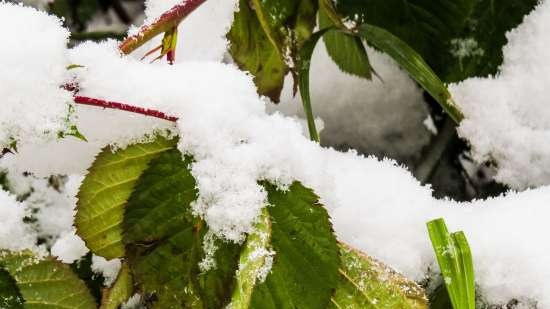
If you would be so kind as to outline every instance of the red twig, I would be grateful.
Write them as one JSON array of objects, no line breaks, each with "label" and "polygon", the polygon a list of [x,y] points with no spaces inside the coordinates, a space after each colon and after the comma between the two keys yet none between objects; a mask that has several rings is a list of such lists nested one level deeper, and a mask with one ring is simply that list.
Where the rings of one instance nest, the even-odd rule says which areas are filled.
[{"label": "red twig", "polygon": [[178,119],[178,117],[168,115],[163,112],[151,109],[147,109],[118,102],[108,101],[100,99],[93,98],[81,96],[74,96],[74,102],[78,104],[94,106],[113,109],[116,109],[135,113],[167,120],[175,123]]},{"label": "red twig", "polygon": [[[130,53],[157,35],[177,27],[182,20],[207,0],[182,0],[182,3],[176,5],[164,13],[155,21],[152,24],[141,27],[138,33],[125,39],[119,46],[120,51],[124,54]],[[74,103],[121,110],[158,118],[174,122],[178,120],[178,118],[157,110],[147,109],[122,103],[75,95]],[[74,84],[68,84],[63,87],[70,92],[78,93],[78,85]]]},{"label": "red twig", "polygon": [[119,48],[123,54],[129,54],[149,40],[159,34],[178,26],[181,21],[193,11],[207,0],[183,0],[181,3],[176,5],[164,13],[155,21],[149,25],[142,26],[138,33],[125,39],[119,46]]}]

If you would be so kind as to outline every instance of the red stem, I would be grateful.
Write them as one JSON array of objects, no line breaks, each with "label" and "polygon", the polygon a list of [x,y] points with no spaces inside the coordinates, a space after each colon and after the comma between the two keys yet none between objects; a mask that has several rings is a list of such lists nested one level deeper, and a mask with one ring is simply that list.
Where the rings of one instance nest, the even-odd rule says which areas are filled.
[{"label": "red stem", "polygon": [[174,122],[178,121],[178,117],[168,115],[160,111],[155,110],[151,109],[147,109],[118,102],[108,101],[100,99],[81,96],[74,96],[74,102],[78,104],[94,106],[105,108],[115,109],[125,111],[131,112],[144,115],[158,118]]},{"label": "red stem", "polygon": [[[128,54],[138,48],[146,42],[157,35],[178,26],[181,21],[207,0],[182,0],[182,2],[174,6],[169,10],[164,13],[150,25],[145,25],[141,27],[137,34],[130,36],[122,42],[119,46],[120,51],[124,54]],[[157,110],[147,109],[122,103],[75,95],[74,102],[78,104],[94,106],[121,110],[158,118],[174,122],[178,120],[177,117],[169,115]],[[78,85],[69,84],[64,86],[68,91],[78,92]]]},{"label": "red stem", "polygon": [[130,36],[119,45],[119,48],[123,54],[129,54],[149,40],[159,34],[178,26],[181,21],[207,0],[183,0],[181,3],[176,5],[169,10],[162,14],[159,18],[149,25],[142,26],[137,34]]}]

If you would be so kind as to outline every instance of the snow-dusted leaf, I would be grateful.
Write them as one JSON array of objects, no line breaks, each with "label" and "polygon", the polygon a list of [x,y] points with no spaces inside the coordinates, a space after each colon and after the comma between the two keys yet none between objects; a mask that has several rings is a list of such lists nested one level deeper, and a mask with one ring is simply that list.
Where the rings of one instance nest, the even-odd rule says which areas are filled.
[{"label": "snow-dusted leaf", "polygon": [[110,288],[104,289],[102,296],[100,308],[98,309],[117,309],[122,304],[128,300],[133,294],[133,282],[129,267],[127,263],[123,263],[120,270],[118,275],[115,281]]},{"label": "snow-dusted leaf", "polygon": [[150,161],[161,153],[173,147],[176,140],[167,140],[163,138],[157,138],[154,142],[131,145],[124,149],[115,152],[109,147],[105,148],[97,157],[90,169],[79,190],[75,219],[77,233],[86,243],[87,247],[97,255],[110,259],[124,256],[124,247],[121,241],[122,235],[122,229],[121,224],[124,211],[124,206],[134,187],[135,183]]},{"label": "snow-dusted leaf", "polygon": [[24,309],[41,309],[45,308],[58,309],[95,309],[97,304],[84,283],[72,271],[69,266],[58,261],[50,257],[40,258],[28,251],[16,252],[0,251],[0,266],[4,268],[11,276],[15,281],[18,288],[24,300]]},{"label": "snow-dusted leaf", "polygon": [[273,184],[264,183],[264,187],[268,193],[268,200],[270,205],[267,209],[271,223],[271,232],[270,249],[274,251],[272,266],[264,282],[257,282],[251,296],[249,308],[273,309],[284,308],[325,308],[330,302],[330,298],[338,280],[338,269],[340,262],[338,245],[326,210],[318,201],[318,197],[309,189],[296,182],[286,191],[279,190]]},{"label": "snow-dusted leaf", "polygon": [[[139,180],[134,191],[128,201],[124,218],[124,241],[126,245],[127,257],[136,285],[152,308],[222,308],[229,299],[232,288],[234,273],[237,268],[239,246],[213,240],[216,252],[205,252],[204,239],[208,229],[203,221],[192,214],[190,204],[198,197],[194,179],[189,170],[190,157],[183,158],[180,152],[174,148],[151,161],[150,166]],[[204,261],[208,264],[215,263],[212,269],[201,271],[199,264]]]},{"label": "snow-dusted leaf", "polygon": [[341,259],[340,280],[337,288],[331,300],[331,304],[330,308],[336,309],[343,308],[363,308],[422,309],[428,309],[428,302],[425,294],[422,288],[413,281],[409,280],[380,262],[373,259],[359,251],[346,245],[341,243],[340,245]]}]

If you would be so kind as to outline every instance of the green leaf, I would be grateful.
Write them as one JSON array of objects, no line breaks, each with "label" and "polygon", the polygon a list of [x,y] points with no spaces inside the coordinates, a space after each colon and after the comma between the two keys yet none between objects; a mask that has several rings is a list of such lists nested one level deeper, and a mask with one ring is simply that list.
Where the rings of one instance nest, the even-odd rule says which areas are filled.
[{"label": "green leaf", "polygon": [[[370,62],[365,48],[361,39],[352,35],[339,31],[328,31],[323,37],[327,52],[331,58],[343,72],[365,78],[371,79],[372,75]],[[319,11],[319,27],[322,29],[333,26],[335,25],[328,16],[324,9],[322,7]]]},{"label": "green leaf", "polygon": [[458,232],[450,234],[443,219],[437,219],[427,223],[428,230],[442,275],[452,304],[455,309],[475,309],[475,282],[473,264],[471,252],[466,238],[462,232]]},{"label": "green leaf", "polygon": [[[440,55],[441,59],[436,71],[447,82],[457,82],[473,76],[488,76],[497,74],[503,59],[503,47],[507,42],[506,33],[520,24],[525,16],[538,4],[538,0],[509,0],[505,1],[485,0],[478,0],[475,7],[461,31],[451,38],[447,52]],[[470,42],[465,46],[470,46],[468,55],[460,55],[457,51],[464,42]]]},{"label": "green leaf", "polygon": [[[456,82],[472,76],[485,76],[497,73],[498,66],[502,63],[502,47],[506,42],[505,33],[520,24],[523,17],[537,4],[538,0],[509,0],[505,1],[485,0],[410,0],[406,1],[398,0],[341,0],[335,1],[337,11],[347,20],[356,20],[358,24],[367,23],[383,28],[403,40],[422,56],[440,77],[446,82]],[[454,54],[455,44],[456,40],[473,39],[478,52],[466,57],[458,57]]]},{"label": "green leaf", "polygon": [[16,253],[5,251],[0,251],[0,264],[11,276],[15,281],[18,288],[25,302],[24,309],[41,309],[45,308],[58,309],[95,309],[96,305],[95,301],[83,282],[72,272],[69,266],[49,257],[42,259],[36,257],[33,253],[26,251]]},{"label": "green leaf", "polygon": [[342,264],[340,271],[340,280],[337,288],[331,300],[331,308],[337,309],[342,308],[357,308],[374,309],[381,308],[404,309],[428,309],[428,304],[427,299],[423,289],[414,282],[397,273],[385,265],[354,249],[346,245],[341,243],[340,249]]},{"label": "green leaf", "polygon": [[121,241],[122,237],[122,228],[121,224],[124,211],[124,207],[127,200],[134,188],[135,183],[152,159],[171,148],[175,145],[175,140],[167,140],[163,138],[157,138],[154,142],[129,146],[125,149],[114,152],[110,147],[105,148],[97,157],[90,169],[79,190],[75,219],[76,232],[86,243],[87,247],[97,255],[110,259],[124,256],[124,247]]},{"label": "green leaf", "polygon": [[409,73],[411,77],[419,83],[442,107],[457,124],[463,119],[463,115],[454,102],[447,88],[439,78],[425,62],[422,57],[404,42],[384,29],[368,24],[364,24],[357,29],[357,34],[366,39],[368,43],[386,53],[391,57],[403,68]]},{"label": "green leaf", "polygon": [[111,287],[107,289],[104,289],[102,297],[100,309],[118,309],[120,305],[127,301],[131,297],[133,293],[133,283],[131,274],[128,265],[124,262],[115,281]]},{"label": "green leaf", "polygon": [[184,161],[177,148],[163,153],[153,160],[138,182],[134,191],[128,201],[124,218],[124,241],[126,245],[128,262],[132,271],[134,280],[137,286],[145,296],[152,308],[221,308],[228,302],[232,288],[234,272],[237,268],[239,247],[214,239],[214,244],[217,248],[215,253],[209,252],[216,264],[215,268],[209,270],[201,271],[199,263],[209,257],[203,247],[207,228],[201,219],[193,215],[190,205],[197,197],[195,181],[189,170],[191,159],[187,156]]},{"label": "green leaf", "polygon": [[254,81],[258,89],[258,94],[267,96],[275,102],[279,101],[280,94],[282,90],[285,76],[289,69],[281,57],[279,52],[262,29],[260,22],[252,9],[249,5],[247,0],[240,0],[239,4],[240,8],[235,14],[233,24],[227,36],[230,42],[229,51],[239,68],[249,72],[254,76]]},{"label": "green leaf", "polygon": [[22,309],[24,308],[23,304],[24,302],[23,298],[18,289],[15,281],[7,271],[1,268],[0,269],[0,308],[18,309]]},{"label": "green leaf", "polygon": [[330,301],[330,297],[338,282],[338,268],[340,263],[338,246],[326,209],[318,203],[318,198],[311,190],[306,188],[296,181],[285,191],[279,190],[273,185],[264,182],[264,187],[268,193],[268,199],[270,206],[267,207],[271,224],[271,240],[270,247],[275,252],[271,269],[264,282],[257,282],[250,300],[250,308],[272,309],[289,308],[326,308]]},{"label": "green leaf", "polygon": [[310,36],[315,23],[315,18],[317,10],[317,1],[313,0],[268,0],[258,1],[239,0],[239,9],[235,14],[234,22],[227,36],[230,42],[229,52],[241,70],[249,71],[254,77],[254,81],[258,89],[259,94],[267,96],[274,102],[278,102],[283,85],[285,75],[292,69],[288,66],[292,61],[305,40]]}]

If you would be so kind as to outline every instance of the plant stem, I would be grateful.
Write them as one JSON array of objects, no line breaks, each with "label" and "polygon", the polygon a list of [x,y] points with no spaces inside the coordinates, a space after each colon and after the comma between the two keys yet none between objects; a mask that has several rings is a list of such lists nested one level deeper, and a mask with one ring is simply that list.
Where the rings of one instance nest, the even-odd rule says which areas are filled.
[{"label": "plant stem", "polygon": [[87,97],[81,96],[74,96],[74,102],[78,104],[85,105],[96,106],[98,107],[114,109],[131,112],[139,114],[158,118],[174,122],[178,121],[178,117],[168,115],[163,112],[151,109],[144,108],[130,105],[123,103],[103,100],[101,99]]},{"label": "plant stem", "polygon": [[151,39],[159,34],[170,30],[178,26],[181,21],[207,0],[183,0],[181,3],[176,5],[169,10],[162,14],[159,18],[149,25],[142,26],[137,34],[130,36],[122,42],[119,46],[120,51],[124,54],[128,54],[135,50]]}]

